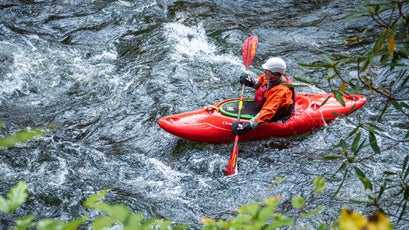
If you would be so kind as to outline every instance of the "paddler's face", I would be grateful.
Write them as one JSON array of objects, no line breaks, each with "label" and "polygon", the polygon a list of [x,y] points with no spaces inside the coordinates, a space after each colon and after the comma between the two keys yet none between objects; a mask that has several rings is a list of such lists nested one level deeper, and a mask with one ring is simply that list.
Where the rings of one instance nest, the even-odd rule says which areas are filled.
[{"label": "paddler's face", "polygon": [[274,73],[270,72],[272,71],[264,70],[265,78],[265,80],[272,81],[276,81],[280,78],[281,74],[281,73],[276,72]]}]

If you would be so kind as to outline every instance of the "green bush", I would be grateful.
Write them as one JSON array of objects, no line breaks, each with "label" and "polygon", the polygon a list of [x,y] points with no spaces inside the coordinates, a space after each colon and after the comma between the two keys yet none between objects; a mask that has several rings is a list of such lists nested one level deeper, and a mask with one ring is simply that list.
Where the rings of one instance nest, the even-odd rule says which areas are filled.
[{"label": "green bush", "polygon": [[[384,171],[381,181],[366,175],[367,163],[372,161],[375,157],[383,154],[384,150],[376,141],[380,138],[385,138],[397,145],[409,142],[409,128],[406,122],[409,118],[408,89],[409,76],[408,72],[409,42],[409,2],[401,0],[362,2],[362,6],[355,11],[349,13],[350,19],[371,18],[375,28],[369,32],[365,27],[361,34],[345,39],[345,46],[352,47],[347,54],[323,54],[321,60],[311,63],[300,64],[301,66],[322,71],[326,77],[325,87],[329,87],[342,104],[341,95],[352,93],[365,93],[371,96],[373,105],[369,105],[376,115],[365,122],[355,122],[347,117],[343,118],[355,127],[345,138],[341,138],[338,143],[328,150],[324,160],[339,162],[339,166],[333,176],[337,174],[341,175],[342,179],[334,196],[338,194],[347,179],[353,177],[360,180],[368,195],[366,201],[356,201],[381,210],[387,210],[390,203],[384,201],[392,199],[397,201],[392,204],[398,206],[398,210],[389,210],[388,215],[393,216],[397,214],[398,223],[402,220],[407,210],[409,199],[409,171],[408,160],[409,156],[407,152],[397,153],[403,160],[401,166],[396,166],[401,170],[391,171]],[[388,135],[384,133],[382,127],[388,127],[384,120],[384,115],[393,114],[397,115],[402,123],[399,128],[405,131],[395,135]],[[300,81],[322,87],[322,83],[318,84],[315,80],[302,77],[296,77]],[[368,145],[372,152],[368,151]],[[356,73],[352,77],[351,73]],[[388,197],[384,199],[386,193]],[[382,74],[377,73],[381,70]]]},{"label": "green bush", "polygon": [[17,208],[24,204],[28,196],[28,188],[26,183],[21,181],[8,191],[6,199],[0,196],[0,213],[6,214],[15,225],[8,228],[11,230],[26,230],[34,227],[38,230],[73,230],[77,229],[82,225],[88,225],[97,230],[102,229],[106,229],[114,226],[123,229],[135,230],[139,229],[143,230],[148,229],[173,229],[178,230],[187,229],[187,225],[173,225],[171,221],[160,219],[151,219],[145,220],[142,214],[132,212],[128,207],[122,204],[109,204],[101,200],[106,194],[108,190],[104,190],[97,194],[90,197],[84,203],[84,207],[94,210],[96,210],[101,214],[90,220],[89,216],[83,216],[68,222],[47,218],[36,220],[35,215],[30,215],[15,219],[13,215]]},{"label": "green bush", "polygon": [[[170,220],[156,219],[155,218],[144,220],[143,214],[132,212],[128,206],[121,204],[110,204],[102,200],[109,190],[104,190],[97,194],[90,196],[84,203],[84,207],[89,209],[98,211],[99,214],[92,218],[85,215],[68,222],[47,218],[36,220],[35,215],[30,215],[15,219],[13,214],[18,208],[24,204],[28,196],[28,188],[26,182],[19,182],[15,186],[10,189],[6,198],[0,196],[0,213],[6,214],[14,225],[9,227],[10,230],[25,230],[34,228],[38,230],[73,230],[78,229],[82,226],[90,227],[97,230],[113,228],[135,230],[156,229],[167,230],[172,229],[177,230],[188,229],[189,225],[174,225]],[[275,211],[282,197],[278,196],[267,198],[260,205],[257,201],[238,208],[238,213],[232,220],[216,220],[204,217],[201,220],[204,230],[229,229],[257,230],[258,229],[274,229],[294,226],[297,221],[308,219],[324,211],[326,207],[322,205],[317,208],[309,209],[308,205],[314,198],[325,190],[326,181],[320,175],[313,180],[313,190],[308,197],[298,196],[294,196],[292,200],[292,205],[293,209],[298,210],[298,216],[294,217],[289,217]],[[370,230],[381,229],[392,229],[391,223],[383,213],[377,213],[372,217],[367,219],[355,212],[350,211],[343,209],[339,221],[332,224],[331,228],[338,229],[366,229]],[[319,229],[327,229],[326,223],[311,223],[310,228]],[[278,178],[274,183],[282,182],[286,178]]]}]

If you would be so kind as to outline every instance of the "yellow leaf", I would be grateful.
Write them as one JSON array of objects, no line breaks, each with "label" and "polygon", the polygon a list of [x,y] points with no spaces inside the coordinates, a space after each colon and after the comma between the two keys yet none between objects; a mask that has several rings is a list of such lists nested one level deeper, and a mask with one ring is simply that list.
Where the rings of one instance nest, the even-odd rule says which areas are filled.
[{"label": "yellow leaf", "polygon": [[201,217],[201,223],[204,224],[215,224],[215,220],[211,218],[205,217]]},{"label": "yellow leaf", "polygon": [[360,36],[355,36],[357,37],[353,37],[349,39],[345,40],[345,45],[348,45],[352,44],[352,43],[360,40]]},{"label": "yellow leaf", "polygon": [[374,215],[369,217],[369,219],[367,227],[368,230],[391,230],[393,229],[392,225],[390,221],[384,213],[380,212],[376,212]]},{"label": "yellow leaf", "polygon": [[341,215],[339,221],[340,229],[343,230],[364,230],[362,229],[369,230],[392,230],[393,228],[391,223],[387,217],[383,212],[377,212],[371,216],[367,219],[359,213],[352,211],[348,210],[344,208],[341,212]]},{"label": "yellow leaf", "polygon": [[274,205],[274,206],[278,205],[279,201],[281,200],[281,196],[280,195],[276,195],[278,196],[270,197],[268,198],[263,201],[263,205],[267,205],[266,206],[270,205]]},{"label": "yellow leaf", "polygon": [[266,199],[264,201],[265,204],[278,203],[281,199],[281,195],[276,195],[278,196],[273,196]]},{"label": "yellow leaf", "polygon": [[340,219],[339,221],[340,227],[341,230],[358,230],[362,229],[366,226],[368,221],[361,215],[359,213],[352,211],[348,210],[344,208],[343,210],[342,208]]},{"label": "yellow leaf", "polygon": [[376,94],[374,90],[373,89],[372,84],[366,76],[362,75],[363,76],[359,76],[359,77],[366,85],[370,90],[373,96],[376,96]]},{"label": "yellow leaf", "polygon": [[345,93],[346,89],[346,83],[344,82],[342,82],[340,89],[341,92]]},{"label": "yellow leaf", "polygon": [[389,54],[392,56],[394,52],[395,46],[395,34],[394,34],[390,37],[388,45]]}]

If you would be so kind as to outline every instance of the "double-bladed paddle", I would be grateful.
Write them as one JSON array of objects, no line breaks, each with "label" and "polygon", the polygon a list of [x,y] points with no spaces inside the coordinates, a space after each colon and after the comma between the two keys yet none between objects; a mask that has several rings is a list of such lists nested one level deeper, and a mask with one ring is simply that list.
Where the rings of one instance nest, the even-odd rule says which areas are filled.
[{"label": "double-bladed paddle", "polygon": [[[248,73],[248,68],[251,64],[254,59],[256,52],[258,44],[258,37],[256,36],[252,36],[247,38],[244,42],[242,46],[242,54],[243,60],[245,67],[245,73]],[[228,162],[225,175],[228,176],[235,174],[236,169],[237,165],[238,149],[239,135],[236,135],[235,138],[233,149]],[[238,106],[238,112],[237,121],[240,122],[241,111],[243,106],[243,97],[245,86],[243,83],[240,95],[240,100]]]}]

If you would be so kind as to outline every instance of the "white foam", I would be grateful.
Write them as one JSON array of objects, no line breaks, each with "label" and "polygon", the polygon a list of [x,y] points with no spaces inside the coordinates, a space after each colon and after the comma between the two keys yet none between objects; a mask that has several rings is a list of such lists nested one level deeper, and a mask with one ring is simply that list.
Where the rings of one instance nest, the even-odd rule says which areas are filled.
[{"label": "white foam", "polygon": [[173,53],[170,58],[175,61],[182,61],[185,59],[195,59],[204,60],[208,62],[226,62],[238,65],[241,65],[241,60],[237,57],[226,54],[217,54],[217,47],[209,41],[202,23],[200,23],[196,26],[190,27],[178,22],[173,22],[165,24],[166,36],[168,37],[169,43],[174,46]]},{"label": "white foam", "polygon": [[117,59],[118,55],[116,51],[112,49],[94,53],[91,57],[85,58],[81,50],[73,48],[68,50],[58,46],[53,46],[50,44],[43,44],[46,46],[38,46],[35,44],[44,42],[35,37],[24,37],[24,45],[8,42],[0,42],[0,47],[6,50],[12,60],[9,67],[11,69],[5,74],[1,80],[0,89],[1,94],[6,97],[18,91],[23,93],[30,94],[32,89],[36,89],[42,93],[48,92],[50,88],[59,88],[63,82],[72,80],[82,82],[105,81],[106,76],[110,76],[108,79],[111,84],[117,85],[119,76],[115,75],[115,66],[112,61]]},{"label": "white foam", "polygon": [[189,176],[189,174],[179,172],[174,170],[157,159],[153,158],[148,158],[148,161],[152,164],[153,164],[157,171],[161,172],[161,173],[166,179],[171,180],[181,177]]}]

